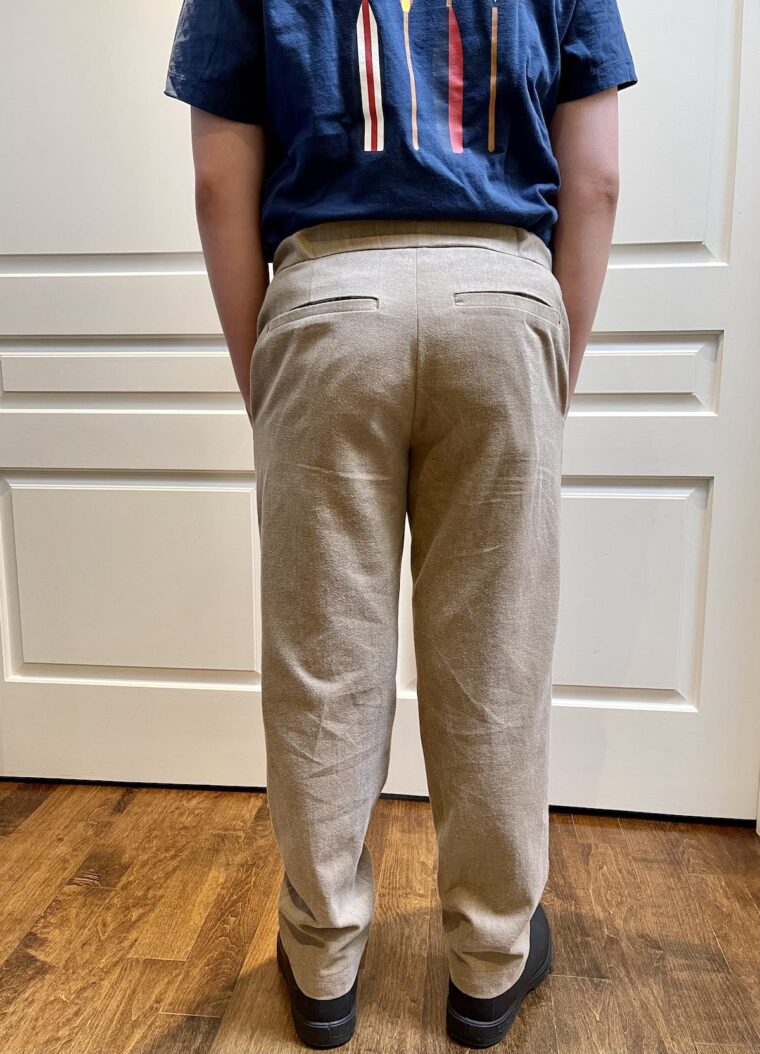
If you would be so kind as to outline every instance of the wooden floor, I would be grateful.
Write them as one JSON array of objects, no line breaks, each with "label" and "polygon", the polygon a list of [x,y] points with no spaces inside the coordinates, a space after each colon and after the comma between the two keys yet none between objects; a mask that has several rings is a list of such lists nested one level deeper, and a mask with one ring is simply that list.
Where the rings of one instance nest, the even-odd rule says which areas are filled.
[{"label": "wooden floor", "polygon": [[[283,981],[274,960],[280,868],[265,795],[246,792],[0,782],[0,1054],[268,1054],[305,1050],[294,1038]],[[552,813],[551,875],[544,902],[556,939],[555,971],[526,1001],[515,1026],[497,1051],[548,1054],[756,1054],[760,1049],[760,839],[746,827]],[[431,1054],[462,1050],[446,1039],[443,1024],[447,972],[435,883],[435,843],[429,808],[425,803],[380,800],[368,835],[377,881],[376,913],[359,985],[359,1023],[347,1053]]]}]

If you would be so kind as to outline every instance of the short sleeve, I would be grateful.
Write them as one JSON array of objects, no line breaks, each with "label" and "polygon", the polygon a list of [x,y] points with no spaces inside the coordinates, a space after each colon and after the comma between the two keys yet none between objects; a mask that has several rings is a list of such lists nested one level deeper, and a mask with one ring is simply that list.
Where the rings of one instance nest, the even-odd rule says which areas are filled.
[{"label": "short sleeve", "polygon": [[561,43],[561,65],[557,103],[575,100],[614,87],[620,90],[638,83],[638,79],[618,6],[617,0],[575,0],[571,17]]},{"label": "short sleeve", "polygon": [[266,89],[262,0],[183,0],[170,56],[164,94],[216,115],[235,121],[263,125],[266,111],[265,87]]}]

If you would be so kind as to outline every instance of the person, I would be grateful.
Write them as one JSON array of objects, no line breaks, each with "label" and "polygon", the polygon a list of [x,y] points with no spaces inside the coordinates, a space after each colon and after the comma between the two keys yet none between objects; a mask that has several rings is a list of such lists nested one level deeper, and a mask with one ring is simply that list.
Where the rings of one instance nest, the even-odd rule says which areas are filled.
[{"label": "person", "polygon": [[507,1034],[523,998],[552,970],[552,934],[540,899],[548,876],[548,768],[552,657],[558,620],[561,456],[568,409],[604,282],[619,194],[618,93],[638,80],[617,0],[183,0],[170,56],[164,93],[190,105],[197,220],[209,281],[252,432],[261,559],[261,692],[271,818],[283,866],[276,957],[288,983],[294,1025],[301,1040],[312,1047],[339,1046],[355,1034],[359,972],[372,919],[375,879],[365,833],[387,776],[396,693],[399,579],[406,517],[410,524],[413,621],[420,731],[438,851],[437,881],[449,971],[445,1024],[452,1039],[475,1048],[491,1045]]}]

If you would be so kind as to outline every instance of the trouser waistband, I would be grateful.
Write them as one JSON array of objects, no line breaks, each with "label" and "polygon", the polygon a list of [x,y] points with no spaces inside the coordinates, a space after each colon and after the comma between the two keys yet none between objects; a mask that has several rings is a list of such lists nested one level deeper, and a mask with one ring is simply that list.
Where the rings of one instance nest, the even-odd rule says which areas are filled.
[{"label": "trouser waistband", "polygon": [[539,236],[524,228],[499,222],[439,219],[423,220],[389,218],[385,219],[351,219],[328,221],[302,228],[284,238],[276,248],[273,258],[273,272],[297,262],[339,252],[400,247],[444,246],[477,246],[528,258],[552,270],[552,252]]}]

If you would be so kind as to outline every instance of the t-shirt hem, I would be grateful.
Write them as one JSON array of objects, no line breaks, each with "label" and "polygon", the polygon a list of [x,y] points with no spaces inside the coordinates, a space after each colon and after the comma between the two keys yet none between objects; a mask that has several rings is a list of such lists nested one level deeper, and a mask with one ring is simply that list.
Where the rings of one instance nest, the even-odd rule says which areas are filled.
[{"label": "t-shirt hem", "polygon": [[264,109],[245,108],[229,98],[228,94],[208,83],[168,74],[163,94],[220,117],[243,123],[262,125],[266,122]]},{"label": "t-shirt hem", "polygon": [[638,77],[634,67],[629,64],[612,63],[599,67],[591,74],[571,87],[567,88],[557,96],[557,104],[590,96],[616,86],[619,91],[638,83]]}]

